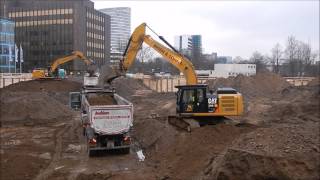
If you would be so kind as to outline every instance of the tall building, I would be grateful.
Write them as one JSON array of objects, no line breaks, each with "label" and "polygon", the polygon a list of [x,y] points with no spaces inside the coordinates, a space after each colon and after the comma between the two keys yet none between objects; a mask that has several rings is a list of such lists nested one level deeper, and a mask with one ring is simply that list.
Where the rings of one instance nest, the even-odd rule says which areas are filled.
[{"label": "tall building", "polygon": [[199,59],[201,57],[202,53],[202,39],[201,35],[193,35],[191,36],[192,38],[192,57],[195,59]]},{"label": "tall building", "polygon": [[174,37],[174,47],[178,50],[183,54],[193,59],[201,56],[202,52],[202,40],[201,35],[180,35]]},{"label": "tall building", "polygon": [[15,23],[12,21],[8,19],[2,18],[0,18],[0,72],[3,73],[11,73],[15,72],[15,52],[14,33],[14,27]]},{"label": "tall building", "polygon": [[131,32],[131,9],[128,7],[118,7],[114,8],[110,8],[102,9],[100,11],[110,16],[111,18],[111,55],[110,59],[111,63],[119,63],[126,48]]},{"label": "tall building", "polygon": [[[89,58],[95,61],[98,66],[106,63],[110,56],[110,17],[94,9],[94,3],[88,0],[15,0],[6,1],[7,16],[15,21],[15,39],[17,44],[21,44],[24,52],[24,60],[23,69],[29,71],[38,67],[44,68],[50,66],[55,59],[67,55],[76,50],[83,52]],[[70,71],[81,71],[85,70],[85,64],[81,61],[73,61],[62,66]]]},{"label": "tall building", "polygon": [[174,39],[174,46],[177,50],[183,54],[189,56],[187,57],[191,57],[192,47],[192,37],[189,35],[182,35],[178,36],[175,36]]}]

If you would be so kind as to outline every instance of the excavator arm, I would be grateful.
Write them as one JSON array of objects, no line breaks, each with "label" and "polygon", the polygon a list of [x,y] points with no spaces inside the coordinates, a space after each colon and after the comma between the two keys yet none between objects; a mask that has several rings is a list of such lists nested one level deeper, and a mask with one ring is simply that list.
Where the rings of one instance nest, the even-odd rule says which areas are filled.
[{"label": "excavator arm", "polygon": [[124,51],[124,56],[123,60],[120,64],[120,70],[123,74],[130,68],[134,61],[139,50],[144,42],[145,43],[155,50],[164,57],[167,61],[173,65],[182,72],[186,79],[186,85],[193,85],[197,84],[197,77],[193,66],[191,62],[177,51],[168,43],[161,37],[158,37],[163,40],[171,49],[170,49],[151,38],[151,36],[145,34],[147,24],[143,23],[137,27],[134,31],[131,36],[125,52]]},{"label": "excavator arm", "polygon": [[86,65],[89,65],[93,63],[93,62],[85,57],[82,52],[78,51],[73,51],[72,54],[58,59],[54,61],[50,68],[50,72],[52,73],[57,69],[59,65],[66,63],[75,59],[78,58],[86,63]]}]

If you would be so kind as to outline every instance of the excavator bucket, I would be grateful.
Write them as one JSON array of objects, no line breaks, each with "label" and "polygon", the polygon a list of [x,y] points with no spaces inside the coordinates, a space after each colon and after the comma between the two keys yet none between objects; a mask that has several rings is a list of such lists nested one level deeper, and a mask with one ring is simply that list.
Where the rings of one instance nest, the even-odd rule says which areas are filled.
[{"label": "excavator bucket", "polygon": [[196,128],[200,127],[199,123],[195,119],[189,118],[185,118],[177,116],[168,116],[168,123],[180,129],[186,130],[187,132],[191,132],[191,130]]}]

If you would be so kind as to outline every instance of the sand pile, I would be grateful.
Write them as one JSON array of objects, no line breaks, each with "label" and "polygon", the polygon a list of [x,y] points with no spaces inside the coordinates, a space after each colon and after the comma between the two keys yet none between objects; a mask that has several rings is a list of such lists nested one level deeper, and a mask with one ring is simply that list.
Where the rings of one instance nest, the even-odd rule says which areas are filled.
[{"label": "sand pile", "polygon": [[221,87],[230,87],[234,88],[244,95],[245,98],[266,97],[271,97],[279,95],[279,93],[281,93],[283,89],[288,88],[290,85],[280,76],[276,74],[268,72],[264,72],[266,73],[258,73],[257,75],[248,77],[247,76],[239,75],[235,77],[223,78],[219,78],[215,80],[210,80],[208,83],[210,88],[215,89]]},{"label": "sand pile", "polygon": [[72,112],[67,105],[68,103],[68,96],[70,91],[79,91],[81,84],[71,81],[64,80],[60,81],[27,81],[14,84],[4,88],[0,90],[1,110],[1,114],[0,119],[2,124],[14,123],[31,124],[29,125],[51,122],[59,120],[64,120],[72,116]]}]

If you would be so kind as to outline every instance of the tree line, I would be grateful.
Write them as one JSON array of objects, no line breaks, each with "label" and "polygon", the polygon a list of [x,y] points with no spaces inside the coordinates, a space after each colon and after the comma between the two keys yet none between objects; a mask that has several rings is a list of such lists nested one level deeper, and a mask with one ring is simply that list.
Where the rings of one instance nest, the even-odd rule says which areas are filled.
[{"label": "tree line", "polygon": [[[269,53],[264,55],[258,51],[254,51],[249,59],[244,59],[240,56],[236,56],[233,60],[234,63],[241,63],[239,64],[249,63],[256,64],[257,73],[265,71],[270,70],[274,72],[283,76],[319,76],[319,67],[320,63],[315,61],[319,55],[319,50],[315,51],[311,48],[310,44],[296,39],[294,36],[289,36],[286,41],[284,46],[279,43],[276,43]],[[133,73],[141,72],[146,74],[156,72],[169,72],[172,74],[179,74],[179,71],[169,63],[161,57],[156,56],[156,52],[149,47],[143,46],[138,53],[137,58],[133,66],[129,71]],[[191,60],[196,69],[205,70],[214,69],[214,65],[217,61],[209,59],[199,53],[190,57],[186,57]]]}]

